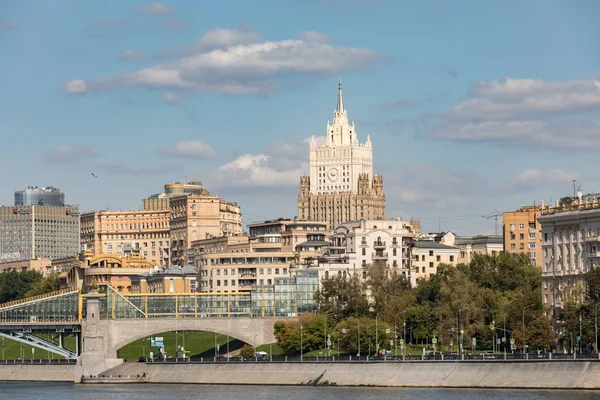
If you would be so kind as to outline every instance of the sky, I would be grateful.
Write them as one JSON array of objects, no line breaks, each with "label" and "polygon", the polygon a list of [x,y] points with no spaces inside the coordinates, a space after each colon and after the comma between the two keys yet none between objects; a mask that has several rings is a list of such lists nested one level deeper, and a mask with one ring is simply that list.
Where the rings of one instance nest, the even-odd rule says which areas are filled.
[{"label": "sky", "polygon": [[442,1],[347,0],[167,1],[159,3],[117,0],[5,1],[0,2],[0,204],[13,205],[13,192],[29,186],[57,186],[66,193],[66,202],[79,205],[83,211],[140,209],[142,199],[161,190],[166,182],[200,180],[210,192],[241,205],[245,223],[296,215],[300,176],[308,173],[308,137],[323,135],[336,105],[338,79],[343,81],[345,106],[362,143],[371,135],[375,173],[383,175],[388,217],[420,218],[423,231],[451,230],[459,234],[493,234],[502,224],[493,215],[529,204],[552,201],[573,193],[573,179],[585,194],[600,191],[597,155],[600,148],[600,23],[600,2],[594,0]]}]

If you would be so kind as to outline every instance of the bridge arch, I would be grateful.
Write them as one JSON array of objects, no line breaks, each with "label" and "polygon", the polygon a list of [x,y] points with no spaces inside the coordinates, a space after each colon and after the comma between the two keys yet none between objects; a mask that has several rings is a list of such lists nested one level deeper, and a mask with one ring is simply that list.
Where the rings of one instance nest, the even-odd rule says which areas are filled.
[{"label": "bridge arch", "polygon": [[211,332],[223,335],[227,335],[255,347],[276,341],[272,330],[276,319],[266,318],[206,318],[202,319],[125,319],[108,321],[111,334],[111,352],[116,356],[118,350],[131,343],[143,338],[166,332],[185,331],[196,331]]}]

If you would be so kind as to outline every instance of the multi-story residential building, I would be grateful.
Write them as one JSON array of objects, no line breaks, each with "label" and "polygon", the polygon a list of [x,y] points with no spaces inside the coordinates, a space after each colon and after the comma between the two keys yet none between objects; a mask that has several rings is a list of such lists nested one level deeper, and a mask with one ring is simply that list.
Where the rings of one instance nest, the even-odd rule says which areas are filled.
[{"label": "multi-story residential building", "polygon": [[394,220],[363,220],[347,222],[337,227],[330,236],[330,243],[327,253],[318,260],[318,265],[310,268],[317,268],[321,279],[326,279],[336,274],[343,277],[349,273],[354,274],[359,273],[363,279],[367,278],[366,268],[371,264],[379,263],[385,267],[389,273],[393,271],[398,273],[414,286],[416,282],[416,276],[412,272],[412,243],[416,235],[410,221]]},{"label": "multi-story residential building", "polygon": [[458,263],[469,264],[474,253],[482,254],[495,255],[503,251],[504,245],[502,235],[479,235],[474,237],[460,236],[456,237],[453,245],[459,249],[459,254]]},{"label": "multi-story residential building", "polygon": [[221,237],[193,241],[192,245],[195,255],[194,259],[199,273],[199,291],[222,292],[249,291],[253,285],[273,285],[276,279],[293,276],[295,267],[304,263],[308,259],[317,260],[322,250],[327,244],[325,223],[279,219],[249,225],[250,235]]},{"label": "multi-story residential building", "polygon": [[84,250],[90,250],[93,255],[110,254],[120,257],[131,256],[135,251],[152,265],[163,266],[169,265],[170,229],[169,222],[170,210],[135,210],[133,211],[103,211],[86,213],[81,216],[81,245]]},{"label": "multi-story residential building", "polygon": [[64,205],[64,195],[57,189],[43,189],[29,188],[23,191],[15,192],[15,205],[11,207],[0,207],[0,262],[18,261],[42,258],[52,259],[63,258],[77,255],[80,251],[79,236],[80,224],[79,207]]},{"label": "multi-story residential building", "polygon": [[502,213],[503,233],[504,244],[503,251],[513,254],[524,253],[529,254],[532,264],[541,268],[542,263],[541,232],[538,221],[541,211],[539,206],[523,206],[520,210]]},{"label": "multi-story residential building", "polygon": [[563,307],[565,300],[570,299],[577,302],[582,300],[585,294],[585,274],[592,268],[600,266],[600,194],[583,195],[579,193],[577,198],[564,198],[553,207],[550,205],[546,206],[542,203],[540,216],[537,221],[541,225],[542,245],[542,302],[551,310],[555,329],[559,309]]},{"label": "multi-story residential building", "polygon": [[383,190],[383,181],[380,175],[374,176],[373,171],[372,144],[369,135],[363,145],[359,143],[354,124],[349,124],[347,111],[344,107],[341,82],[339,83],[337,104],[332,125],[327,123],[325,145],[318,146],[314,137],[310,140],[310,175],[301,177],[300,184],[300,193],[298,197],[298,219],[302,220],[326,222],[329,230],[352,220],[385,220],[385,196]]},{"label": "multi-story residential building", "polygon": [[442,242],[431,240],[416,240],[415,245],[412,251],[414,257],[413,262],[414,269],[417,281],[429,278],[437,273],[439,264],[443,264],[456,265],[459,257],[459,248],[441,243]]},{"label": "multi-story residential building", "polygon": [[148,272],[143,274],[131,277],[131,293],[196,293],[196,283],[198,272],[193,266],[173,266],[160,269],[155,268]]},{"label": "multi-story residential building", "polygon": [[194,262],[189,253],[193,241],[206,238],[233,235],[238,235],[242,233],[242,215],[240,206],[236,203],[223,201],[219,196],[212,195],[203,187],[201,182],[184,183],[176,182],[165,186],[165,192],[151,196],[143,201],[143,210],[169,210],[170,214],[171,265],[185,265]]},{"label": "multi-story residential building", "polygon": [[65,195],[57,188],[50,186],[41,188],[35,187],[29,187],[22,191],[18,191],[14,192],[14,206],[33,206],[42,205],[56,207],[60,207],[65,206]]}]

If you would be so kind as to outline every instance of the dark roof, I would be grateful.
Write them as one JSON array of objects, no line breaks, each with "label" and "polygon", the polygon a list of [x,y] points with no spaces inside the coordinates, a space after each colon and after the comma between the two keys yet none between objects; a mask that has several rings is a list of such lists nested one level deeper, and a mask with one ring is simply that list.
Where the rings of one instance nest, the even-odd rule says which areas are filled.
[{"label": "dark roof", "polygon": [[297,245],[296,247],[325,247],[330,245],[331,244],[327,241],[307,241]]},{"label": "dark roof", "polygon": [[415,246],[416,248],[437,249],[457,249],[456,247],[447,245],[437,242],[429,240],[417,240],[419,241],[415,241]]}]

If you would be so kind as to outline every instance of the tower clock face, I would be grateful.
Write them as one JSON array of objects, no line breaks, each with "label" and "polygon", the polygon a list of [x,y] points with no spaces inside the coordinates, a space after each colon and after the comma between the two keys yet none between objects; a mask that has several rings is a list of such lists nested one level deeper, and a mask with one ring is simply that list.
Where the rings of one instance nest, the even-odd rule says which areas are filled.
[{"label": "tower clock face", "polygon": [[329,169],[327,173],[328,175],[329,180],[333,182],[337,181],[338,177],[338,172],[337,168],[333,167]]}]

